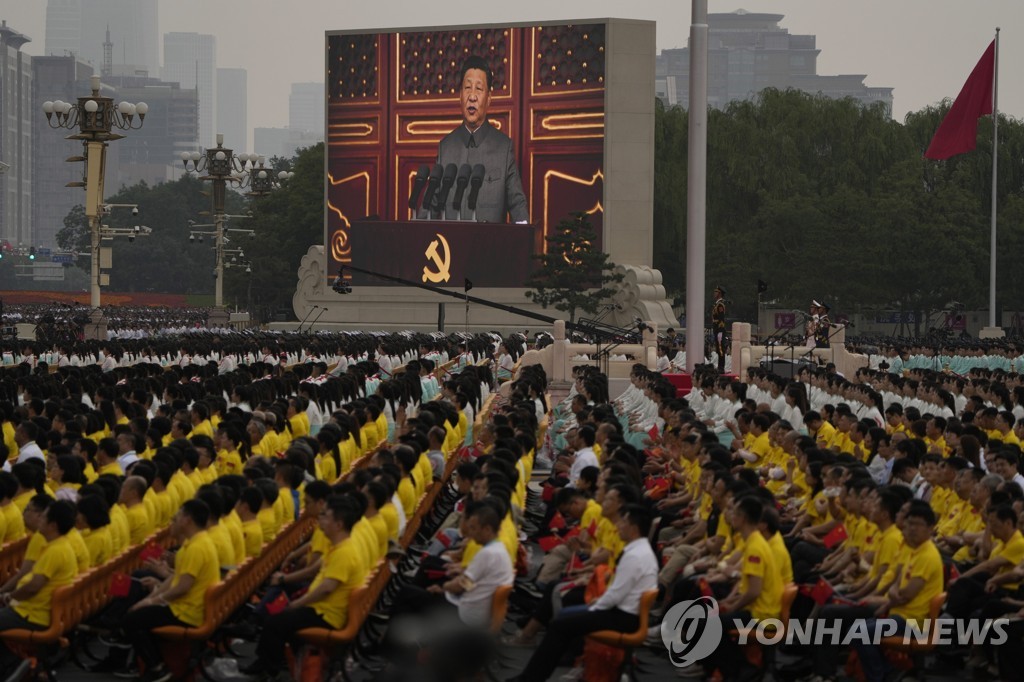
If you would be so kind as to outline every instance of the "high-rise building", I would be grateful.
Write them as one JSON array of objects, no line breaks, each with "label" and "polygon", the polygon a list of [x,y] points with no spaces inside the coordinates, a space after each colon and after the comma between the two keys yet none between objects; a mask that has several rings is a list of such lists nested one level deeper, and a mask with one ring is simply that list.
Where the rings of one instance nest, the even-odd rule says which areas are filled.
[{"label": "high-rise building", "polygon": [[108,172],[106,187],[108,195],[116,192],[120,186],[130,186],[143,181],[150,185],[175,179],[181,175],[183,169],[180,159],[181,151],[193,152],[198,150],[196,143],[198,120],[197,94],[194,88],[184,89],[175,83],[147,77],[114,75],[107,80],[117,89],[117,99],[135,103],[144,102],[150,107],[144,125],[126,134],[124,138],[111,145],[109,149],[116,148],[119,163],[118,174],[114,177]]},{"label": "high-rise building", "polygon": [[8,26],[5,19],[0,24],[0,238],[13,244],[31,246],[32,207],[32,135],[36,117],[42,118],[42,114],[32,108],[32,61],[30,56],[22,52],[21,47],[31,39]]},{"label": "high-rise building", "polygon": [[[708,101],[710,106],[721,109],[733,101],[753,99],[761,90],[771,87],[782,90],[792,88],[833,98],[851,97],[867,105],[882,102],[891,113],[893,88],[866,86],[865,75],[848,75],[828,76],[818,75],[816,62],[819,52],[814,35],[795,35],[779,25],[785,16],[780,14],[754,13],[739,10],[732,13],[708,14]],[[689,107],[689,48],[665,49],[656,58],[655,84],[657,96],[667,104]]]},{"label": "high-rise building", "polygon": [[99,73],[104,59],[104,44],[109,29],[112,63],[118,65],[131,65],[134,71],[144,72],[153,77],[159,76],[159,43],[158,0],[47,0],[45,54],[56,56],[76,55]]},{"label": "high-rise building", "polygon": [[323,133],[289,128],[254,128],[254,147],[255,153],[262,155],[269,159],[276,156],[284,158],[292,158],[299,149],[313,146],[323,141]]},{"label": "high-rise building", "polygon": [[224,134],[224,146],[239,152],[248,151],[247,102],[247,73],[245,69],[237,68],[217,68],[217,119],[216,132]]},{"label": "high-rise building", "polygon": [[323,83],[307,83],[293,83],[289,99],[289,128],[296,130],[318,133],[322,135],[324,131],[325,92]]},{"label": "high-rise building", "polygon": [[[83,163],[66,162],[67,157],[84,156],[82,141],[66,140],[66,132],[50,129],[41,113],[37,113],[32,142],[33,216],[32,243],[38,246],[55,247],[57,233],[64,227],[63,220],[74,206],[85,202],[83,189],[66,187],[67,182],[82,181],[84,170]],[[32,112],[41,112],[42,102],[59,100],[76,103],[78,97],[90,94],[90,79],[93,69],[73,56],[47,56],[32,58],[34,86]],[[108,90],[104,95],[113,96]],[[108,163],[108,175],[112,171]]]},{"label": "high-rise building", "polygon": [[198,95],[198,117],[199,123],[197,145],[204,148],[215,146],[217,114],[217,77],[215,36],[206,34],[173,32],[164,35],[164,60],[162,80],[166,82],[178,82],[182,90],[195,89]]}]

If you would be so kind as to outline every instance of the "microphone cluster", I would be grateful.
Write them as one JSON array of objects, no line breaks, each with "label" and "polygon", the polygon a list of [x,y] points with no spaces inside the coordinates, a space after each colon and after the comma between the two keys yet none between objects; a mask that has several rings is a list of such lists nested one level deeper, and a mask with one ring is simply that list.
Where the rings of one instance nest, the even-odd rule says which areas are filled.
[{"label": "microphone cluster", "polygon": [[[461,214],[463,199],[466,198],[467,209],[475,213],[478,197],[486,170],[482,164],[470,165],[466,163],[458,166],[452,162],[443,167],[439,163],[431,166],[421,164],[413,181],[408,205],[415,215],[424,210],[428,216],[443,220],[447,201],[454,188],[454,195],[451,208]],[[470,191],[466,197],[467,186]]]}]

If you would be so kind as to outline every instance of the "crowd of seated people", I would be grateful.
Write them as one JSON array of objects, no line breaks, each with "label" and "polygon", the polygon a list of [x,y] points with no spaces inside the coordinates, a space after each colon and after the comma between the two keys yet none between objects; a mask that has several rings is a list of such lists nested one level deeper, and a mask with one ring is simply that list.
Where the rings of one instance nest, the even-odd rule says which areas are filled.
[{"label": "crowd of seated people", "polygon": [[[743,680],[760,666],[736,640],[734,621],[825,618],[842,623],[894,624],[898,632],[925,624],[940,597],[945,617],[986,621],[1024,615],[1024,539],[1018,529],[1024,504],[1020,441],[1024,436],[1024,381],[1010,370],[978,366],[961,373],[924,367],[862,369],[847,378],[828,368],[803,368],[791,380],[755,367],[736,377],[701,367],[685,397],[658,372],[636,364],[626,390],[610,395],[608,378],[595,367],[577,366],[569,395],[550,405],[547,378],[540,366],[511,366],[501,395],[485,359],[523,352],[523,339],[353,335],[336,339],[236,339],[215,350],[183,338],[167,344],[188,361],[150,362],[163,354],[139,342],[137,358],[105,370],[100,359],[50,368],[30,346],[0,376],[0,413],[5,463],[0,479],[0,516],[4,549],[28,539],[20,565],[0,586],[0,631],[48,628],[53,591],[163,531],[168,540],[96,619],[116,644],[99,669],[168,680],[155,629],[203,622],[203,596],[302,517],[315,518],[315,530],[262,584],[236,632],[255,643],[255,658],[242,669],[253,676],[288,678],[287,650],[305,646],[300,629],[345,627],[350,595],[404,548],[397,545],[433,482],[451,473],[452,506],[406,554],[410,570],[393,576],[401,588],[375,615],[385,668],[397,674],[432,650],[440,679],[475,675],[493,653],[492,603],[502,586],[516,585],[515,624],[500,634],[500,647],[529,647],[517,679],[548,679],[560,665],[590,665],[592,648],[579,657],[586,635],[602,629],[630,633],[647,621],[650,645],[661,648],[660,620],[675,604],[707,596],[717,599],[724,637],[715,653],[677,672],[683,677]],[[889,679],[894,662],[878,644],[787,647],[789,677],[823,681],[840,679],[845,658],[870,681]],[[949,654],[997,679],[1015,679],[1023,630],[1011,621],[1009,644],[982,642]],[[19,663],[15,651],[4,651],[4,668]]]}]

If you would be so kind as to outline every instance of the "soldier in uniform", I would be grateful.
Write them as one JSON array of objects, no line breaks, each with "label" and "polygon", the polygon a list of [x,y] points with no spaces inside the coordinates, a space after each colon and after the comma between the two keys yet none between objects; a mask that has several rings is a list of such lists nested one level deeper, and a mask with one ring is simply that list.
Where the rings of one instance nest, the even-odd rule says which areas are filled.
[{"label": "soldier in uniform", "polygon": [[812,347],[816,346],[815,337],[820,311],[821,304],[816,300],[811,300],[809,313],[806,317],[805,328],[805,342],[807,346]]},{"label": "soldier in uniform", "polygon": [[831,321],[828,315],[830,308],[827,304],[819,304],[819,312],[814,334],[815,347],[820,348],[828,348],[830,345],[830,339]]},{"label": "soldier in uniform", "polygon": [[725,291],[720,285],[713,290],[713,295],[715,299],[711,309],[711,314],[713,341],[714,347],[718,357],[718,371],[724,374],[725,356],[726,311]]}]

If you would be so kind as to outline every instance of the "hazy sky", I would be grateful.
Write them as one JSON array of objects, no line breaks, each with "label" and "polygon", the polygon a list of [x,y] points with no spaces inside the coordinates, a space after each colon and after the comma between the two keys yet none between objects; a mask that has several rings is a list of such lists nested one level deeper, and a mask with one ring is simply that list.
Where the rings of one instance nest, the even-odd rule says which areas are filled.
[{"label": "hazy sky", "polygon": [[[347,0],[162,0],[160,4],[160,32],[189,31],[216,35],[219,67],[242,67],[248,70],[248,124],[250,128],[287,126],[290,83],[323,80],[324,30],[334,30],[611,17],[657,20],[657,49],[685,46],[690,24],[690,3],[685,0],[642,0],[631,2],[600,0],[575,1],[519,0],[505,4],[448,0],[438,3],[386,0],[358,2]],[[785,14],[782,25],[792,33],[817,34],[818,74],[867,74],[867,85],[894,87],[894,116],[901,121],[906,112],[954,96],[992,38],[996,26],[1001,26],[999,110],[1024,119],[1024,89],[1019,78],[1013,78],[1013,65],[1024,63],[1024,2],[1019,0],[710,0],[709,12],[729,12],[739,9]],[[24,49],[30,54],[41,54],[45,43],[45,0],[0,0],[0,19],[33,39]]]}]

